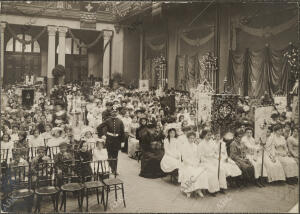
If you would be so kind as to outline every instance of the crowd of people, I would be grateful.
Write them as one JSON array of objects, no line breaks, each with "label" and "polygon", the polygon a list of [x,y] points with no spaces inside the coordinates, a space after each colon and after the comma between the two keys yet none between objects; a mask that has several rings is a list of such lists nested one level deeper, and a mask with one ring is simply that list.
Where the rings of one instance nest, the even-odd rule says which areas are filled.
[{"label": "crowd of people", "polygon": [[[36,99],[33,106],[24,106],[20,101],[20,97],[14,93],[15,89],[5,90],[1,110],[1,165],[27,165],[30,161],[33,166],[43,162],[53,160],[60,171],[64,170],[64,161],[75,159],[84,162],[118,158],[119,149],[130,158],[141,158],[141,168],[139,176],[147,178],[159,178],[171,174],[176,176],[182,190],[188,198],[195,194],[204,197],[207,193],[215,197],[217,192],[224,193],[228,187],[242,187],[253,183],[259,187],[264,187],[267,183],[278,182],[286,182],[291,185],[298,184],[298,128],[286,114],[279,114],[275,107],[270,119],[271,123],[267,126],[268,130],[266,142],[258,142],[253,138],[254,131],[253,120],[249,117],[237,122],[236,129],[233,133],[226,133],[223,137],[212,131],[210,122],[201,124],[200,128],[195,119],[196,115],[196,106],[188,93],[171,90],[166,92],[150,91],[143,92],[124,88],[112,89],[96,86],[86,89],[78,85],[70,84],[53,88],[49,98],[43,94]],[[164,97],[172,97],[175,101],[175,106],[162,101]],[[92,167],[88,166],[80,173],[88,174],[92,172]],[[118,175],[117,164],[111,166],[111,170]],[[7,149],[7,157],[2,161],[3,153]],[[241,102],[246,102],[245,99],[241,98]]]}]

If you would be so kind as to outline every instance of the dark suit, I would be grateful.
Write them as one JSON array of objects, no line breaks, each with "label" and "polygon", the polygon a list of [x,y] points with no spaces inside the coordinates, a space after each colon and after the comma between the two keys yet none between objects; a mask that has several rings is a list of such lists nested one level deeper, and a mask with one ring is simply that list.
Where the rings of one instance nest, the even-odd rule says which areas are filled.
[{"label": "dark suit", "polygon": [[103,111],[102,114],[102,121],[106,121],[107,119],[111,117],[111,114],[109,110],[107,109]]},{"label": "dark suit", "polygon": [[[106,146],[108,154],[108,158],[111,159],[117,159],[118,157],[118,153],[121,148],[121,144],[124,140],[124,125],[122,121],[119,118],[115,117],[110,117],[97,127],[97,130],[99,134],[99,138],[106,134]],[[117,165],[111,165],[113,171],[117,170]]]}]

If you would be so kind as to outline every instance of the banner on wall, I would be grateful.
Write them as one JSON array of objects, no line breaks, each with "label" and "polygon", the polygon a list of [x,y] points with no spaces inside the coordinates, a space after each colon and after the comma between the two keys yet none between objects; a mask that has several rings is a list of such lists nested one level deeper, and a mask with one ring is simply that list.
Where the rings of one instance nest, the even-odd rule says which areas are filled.
[{"label": "banner on wall", "polygon": [[142,91],[148,91],[149,89],[149,80],[139,80],[139,90]]},{"label": "banner on wall", "polygon": [[204,122],[211,121],[211,110],[212,100],[210,95],[200,94],[199,93],[197,98],[198,102],[198,121],[202,121]]},{"label": "banner on wall", "polygon": [[231,131],[235,128],[235,124],[237,112],[238,100],[239,96],[237,95],[223,94],[212,95],[213,100],[212,109],[212,130],[216,133],[220,132],[221,136],[227,132],[227,131]]},{"label": "banner on wall", "polygon": [[274,108],[273,106],[264,106],[260,107],[257,107],[255,110],[255,141],[257,141],[259,142],[260,137],[263,143],[266,142],[266,135],[268,128],[268,124],[270,124],[270,120],[272,112]]},{"label": "banner on wall", "polygon": [[96,29],[97,15],[98,5],[99,4],[91,1],[80,1],[80,26],[81,28],[85,28]]}]

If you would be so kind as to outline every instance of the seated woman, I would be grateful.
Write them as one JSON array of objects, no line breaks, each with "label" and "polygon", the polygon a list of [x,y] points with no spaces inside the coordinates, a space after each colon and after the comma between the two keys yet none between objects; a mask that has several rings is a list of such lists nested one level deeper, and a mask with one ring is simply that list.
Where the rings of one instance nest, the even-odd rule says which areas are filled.
[{"label": "seated woman", "polygon": [[230,157],[238,166],[242,172],[242,176],[241,179],[237,185],[242,184],[247,187],[247,183],[252,182],[253,182],[255,178],[254,175],[254,168],[250,161],[247,159],[246,155],[246,151],[247,149],[245,145],[241,143],[241,139],[244,135],[244,131],[241,128],[237,129],[235,133],[235,137],[234,141],[230,144]]},{"label": "seated woman", "polygon": [[288,152],[287,143],[285,139],[282,135],[282,128],[280,124],[274,126],[273,130],[274,132],[272,140],[274,144],[275,148],[275,156],[277,156],[280,162],[283,167],[287,180],[288,183],[293,184],[297,182],[298,174],[298,166],[295,160],[290,155]]},{"label": "seated woman", "polygon": [[129,135],[128,144],[128,156],[132,158],[134,158],[136,154],[136,151],[140,150],[139,149],[139,142],[136,138],[136,131],[139,126],[138,122],[137,121],[137,116],[133,116],[132,118],[132,122],[131,122]]},{"label": "seated woman", "polygon": [[255,178],[256,179],[255,183],[258,187],[262,187],[264,186],[263,182],[262,177],[267,177],[267,171],[264,165],[263,168],[263,175],[261,174],[262,172],[262,147],[257,143],[256,143],[254,138],[253,137],[253,129],[250,127],[246,127],[245,132],[246,132],[245,136],[241,139],[241,143],[244,144],[247,149],[246,150],[246,156],[247,158],[251,163],[254,166]]},{"label": "seated woman", "polygon": [[209,185],[208,184],[208,178],[206,169],[200,161],[199,156],[197,150],[197,146],[195,143],[196,133],[192,132],[187,133],[184,143],[182,141],[183,146],[182,147],[182,159],[183,161],[179,169],[179,180],[181,183],[181,191],[185,193],[187,197],[190,197],[193,192],[197,193],[200,197],[204,197],[203,196],[202,190],[207,190]]},{"label": "seated woman", "polygon": [[294,159],[297,163],[299,166],[299,157],[298,153],[299,143],[298,132],[298,128],[295,128],[293,131],[292,135],[287,139],[287,141],[289,152]]},{"label": "seated woman", "polygon": [[286,179],[284,170],[278,158],[275,154],[275,145],[274,145],[272,129],[270,126],[267,131],[267,136],[266,143],[264,146],[264,165],[268,173],[268,182],[283,181],[287,180]]},{"label": "seated woman", "polygon": [[165,176],[164,172],[162,171],[160,167],[160,163],[163,157],[163,150],[158,147],[160,147],[159,145],[164,137],[162,133],[163,132],[158,132],[156,129],[156,125],[154,124],[148,124],[147,128],[141,133],[140,140],[140,147],[142,152],[141,163],[141,170],[139,176],[147,178],[159,178]]},{"label": "seated woman", "polygon": [[160,166],[161,164],[161,169],[166,173],[168,173],[178,169],[181,163],[181,156],[177,137],[176,130],[175,128],[170,128],[168,131],[168,135],[166,139],[164,141],[164,155],[162,160],[161,161]]},{"label": "seated woman", "polygon": [[227,189],[226,173],[224,169],[220,167],[220,170],[218,171],[219,162],[218,161],[218,151],[214,142],[211,138],[211,131],[208,129],[203,129],[200,135],[201,142],[198,145],[198,152],[201,161],[207,170],[208,182],[208,190],[211,195],[215,197],[215,193],[219,192],[224,193],[224,190]]}]

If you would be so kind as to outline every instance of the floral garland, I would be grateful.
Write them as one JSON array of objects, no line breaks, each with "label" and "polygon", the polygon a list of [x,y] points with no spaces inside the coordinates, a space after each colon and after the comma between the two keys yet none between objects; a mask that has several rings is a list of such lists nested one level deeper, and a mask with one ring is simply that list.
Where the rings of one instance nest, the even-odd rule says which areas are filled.
[{"label": "floral garland", "polygon": [[289,49],[284,55],[284,57],[286,57],[288,62],[291,67],[291,72],[297,76],[299,71],[299,61],[297,64],[299,51],[295,46],[291,45],[290,51]]},{"label": "floral garland", "polygon": [[70,34],[73,40],[77,44],[79,48],[86,48],[88,49],[94,46],[103,36],[103,32],[100,32],[100,33],[96,39],[92,42],[90,44],[84,45],[86,44],[81,44],[79,43],[79,39],[75,37],[76,36],[72,33],[71,29],[68,29],[68,31]]},{"label": "floral garland", "polygon": [[32,39],[30,40],[25,40],[18,37],[17,35],[12,29],[9,24],[7,24],[7,28],[8,30],[15,40],[17,40],[24,45],[27,45],[35,42],[47,31],[47,27],[43,27],[45,28],[37,35]]}]

